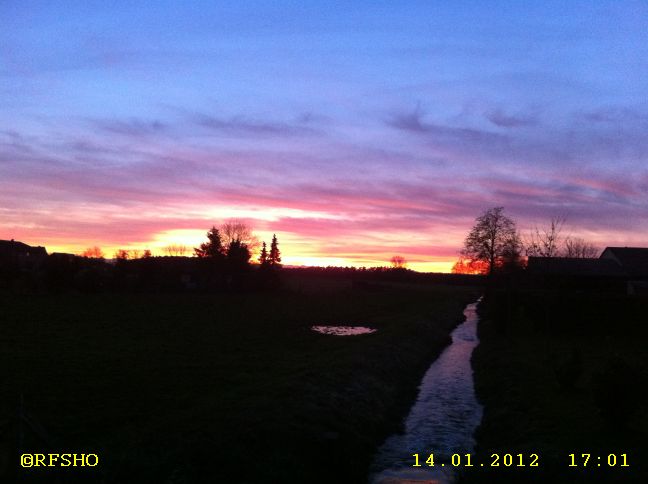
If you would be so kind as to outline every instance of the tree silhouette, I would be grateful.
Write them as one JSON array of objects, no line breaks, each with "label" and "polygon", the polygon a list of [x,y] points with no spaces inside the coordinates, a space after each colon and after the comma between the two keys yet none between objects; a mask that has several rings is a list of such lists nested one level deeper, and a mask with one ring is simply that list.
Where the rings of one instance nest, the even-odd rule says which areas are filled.
[{"label": "tree silhouette", "polygon": [[187,251],[187,247],[185,245],[179,244],[171,244],[163,248],[165,253],[169,256],[183,256],[185,255]]},{"label": "tree silhouette", "polygon": [[118,249],[116,253],[114,255],[114,259],[118,260],[119,261],[124,261],[129,259],[130,255],[128,250],[120,249]]},{"label": "tree silhouette", "polygon": [[150,250],[149,249],[145,249],[142,256],[143,259],[151,258],[152,256],[152,254]]},{"label": "tree silhouette", "polygon": [[568,237],[565,241],[564,246],[564,250],[563,252],[565,257],[580,258],[597,258],[600,253],[600,249],[594,245],[583,240],[585,239]]},{"label": "tree silhouette", "polygon": [[488,263],[488,273],[492,274],[497,264],[505,264],[517,262],[519,255],[520,242],[514,221],[503,214],[503,207],[494,207],[486,211],[476,219],[475,224],[465,240],[462,255],[473,262],[482,261]]},{"label": "tree silhouette", "polygon": [[262,249],[259,257],[258,260],[262,268],[268,266],[268,254],[266,242],[264,241],[262,244]]},{"label": "tree silhouette", "polygon": [[565,222],[565,217],[553,217],[548,227],[540,229],[536,226],[529,236],[528,240],[525,245],[526,256],[545,257],[555,257],[559,256],[560,248],[562,243],[562,239],[560,235],[562,229]]},{"label": "tree silhouette", "polygon": [[405,268],[407,263],[404,257],[396,255],[391,258],[390,262],[393,269],[403,269]]},{"label": "tree silhouette", "polygon": [[250,225],[238,219],[231,219],[222,224],[220,230],[222,245],[229,249],[231,242],[238,241],[245,245],[249,250],[253,251],[258,248],[259,242],[252,232]]},{"label": "tree silhouette", "polygon": [[270,251],[267,259],[270,266],[280,268],[281,266],[281,256],[280,251],[278,247],[278,243],[277,238],[275,233],[273,236],[271,243]]},{"label": "tree silhouette", "polygon": [[229,268],[233,272],[240,272],[246,269],[248,266],[251,255],[247,245],[238,240],[233,240],[229,245],[226,256]]},{"label": "tree silhouette", "polygon": [[225,252],[219,230],[214,225],[207,233],[208,241],[201,244],[199,248],[194,248],[195,255],[200,258],[208,258],[219,259],[224,257],[224,251]]},{"label": "tree silhouette", "polygon": [[81,256],[83,257],[92,258],[104,258],[104,254],[101,248],[97,246],[92,247],[86,249],[86,250],[82,252]]}]

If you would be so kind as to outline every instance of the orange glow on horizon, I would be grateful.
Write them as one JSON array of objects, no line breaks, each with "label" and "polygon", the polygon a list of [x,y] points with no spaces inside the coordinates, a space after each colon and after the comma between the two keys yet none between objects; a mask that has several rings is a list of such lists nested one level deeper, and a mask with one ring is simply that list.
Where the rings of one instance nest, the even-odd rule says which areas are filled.
[{"label": "orange glow on horizon", "polygon": [[[282,244],[279,238],[282,255],[282,263],[287,266],[320,267],[390,267],[391,253],[385,254],[385,259],[373,258],[358,260],[349,258],[320,255],[315,255],[311,252],[304,249],[304,245],[293,246],[289,244]],[[189,237],[181,237],[165,240],[156,239],[147,244],[130,245],[126,244],[105,246],[100,243],[80,245],[45,245],[48,253],[59,252],[70,253],[79,255],[88,248],[95,246],[100,247],[106,258],[113,258],[114,254],[120,249],[139,251],[140,255],[146,249],[150,250],[153,256],[165,256],[164,247],[174,244],[185,245],[187,249],[185,256],[193,256],[193,248],[198,246],[203,240],[205,231],[199,231],[201,235],[197,242]],[[450,273],[456,259],[442,259],[432,256],[430,261],[407,262],[406,268],[420,272]],[[253,254],[251,262],[256,262],[257,254]],[[40,245],[36,243],[32,245]]]},{"label": "orange glow on horizon", "polygon": [[452,267],[450,272],[458,274],[487,274],[489,270],[489,264],[484,261],[472,261],[462,258],[461,258],[457,261],[456,261]]},{"label": "orange glow on horizon", "polygon": [[[340,233],[322,234],[306,230],[305,235],[300,233],[299,219],[295,219],[295,228],[287,232],[277,231],[283,264],[288,266],[341,267],[391,267],[390,260],[394,255],[404,256],[407,268],[415,271],[449,273],[456,260],[443,246],[453,242],[456,237],[446,232],[442,240],[434,233],[400,230],[369,230],[356,234],[344,230]],[[118,250],[137,251],[140,255],[147,249],[154,256],[170,255],[165,249],[172,245],[185,247],[184,256],[193,256],[195,247],[206,241],[207,228],[191,228],[191,224],[186,224],[189,228],[171,228],[142,234],[114,233],[108,234],[102,241],[91,234],[64,234],[41,238],[25,237],[16,234],[16,239],[32,245],[45,246],[48,252],[62,252],[80,255],[90,247],[99,247],[106,258],[113,258]],[[252,228],[260,246],[252,254],[251,262],[256,262],[262,241],[269,245],[274,233],[275,218],[284,212],[256,210],[254,219],[244,219]],[[302,216],[307,228],[317,227],[318,221],[335,219],[334,215],[322,218],[322,213],[299,212],[293,211],[289,214]],[[239,209],[239,212],[219,212],[219,215],[252,215]],[[213,225],[219,226],[227,218],[213,219]],[[171,227],[183,217],[170,223]],[[435,253],[435,247],[439,247],[439,252]],[[211,221],[205,224],[211,226]],[[75,243],[69,243],[72,238]]]}]

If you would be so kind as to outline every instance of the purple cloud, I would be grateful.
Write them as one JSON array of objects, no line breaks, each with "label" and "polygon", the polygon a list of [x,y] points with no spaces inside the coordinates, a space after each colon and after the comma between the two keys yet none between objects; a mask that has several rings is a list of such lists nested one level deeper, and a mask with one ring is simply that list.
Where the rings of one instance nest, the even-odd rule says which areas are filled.
[{"label": "purple cloud", "polygon": [[509,114],[498,108],[490,111],[485,114],[488,120],[499,127],[512,128],[522,127],[535,125],[538,121],[536,116],[531,114]]}]

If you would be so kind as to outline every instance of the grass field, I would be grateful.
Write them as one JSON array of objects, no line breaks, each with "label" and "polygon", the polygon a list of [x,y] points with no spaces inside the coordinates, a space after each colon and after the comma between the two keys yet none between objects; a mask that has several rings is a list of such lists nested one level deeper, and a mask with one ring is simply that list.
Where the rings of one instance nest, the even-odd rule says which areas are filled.
[{"label": "grass field", "polygon": [[[485,406],[482,425],[476,434],[481,462],[491,462],[491,454],[539,454],[539,466],[535,468],[500,467],[470,472],[464,482],[496,482],[505,483],[534,482],[569,483],[592,482],[648,482],[648,367],[646,302],[619,297],[558,294],[552,296],[492,293],[484,302],[479,330],[481,342],[473,355],[477,395]],[[609,454],[616,454],[617,462],[613,468],[608,465]],[[627,454],[628,467],[621,467],[621,454]],[[578,466],[572,468],[570,454],[576,454]],[[585,467],[583,454],[590,454],[590,459]]]},{"label": "grass field", "polygon": [[[449,341],[448,333],[461,320],[463,305],[474,300],[479,292],[469,288],[437,286],[375,286],[359,289],[328,283],[321,291],[310,281],[308,289],[249,294],[66,295],[0,296],[2,328],[0,424],[4,422],[3,457],[5,477],[14,478],[17,467],[13,461],[16,410],[22,394],[25,408],[56,442],[51,450],[27,429],[24,433],[24,450],[47,452],[91,452],[100,455],[101,465],[82,474],[83,482],[193,483],[200,482],[363,482],[374,450],[390,432],[396,431],[415,396],[421,374]],[[375,334],[351,337],[325,336],[308,330],[313,324],[365,324],[378,328]],[[58,469],[33,469],[22,472],[23,482],[45,482],[50,475],[72,483],[72,476]]]}]

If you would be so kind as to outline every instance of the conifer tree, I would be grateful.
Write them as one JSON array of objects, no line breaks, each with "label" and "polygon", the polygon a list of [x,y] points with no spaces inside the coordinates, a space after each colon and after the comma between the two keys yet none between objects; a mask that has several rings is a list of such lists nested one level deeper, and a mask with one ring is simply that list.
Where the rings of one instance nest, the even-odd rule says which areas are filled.
[{"label": "conifer tree", "polygon": [[204,258],[222,258],[224,255],[224,250],[220,233],[214,225],[207,233],[208,242],[202,243],[199,248],[194,248],[195,254],[197,257]]},{"label": "conifer tree", "polygon": [[273,234],[268,260],[269,265],[275,267],[281,267],[281,257],[277,239],[276,234]]},{"label": "conifer tree", "polygon": [[262,267],[266,267],[268,264],[268,255],[266,242],[264,241],[262,245],[262,248],[261,253],[258,260],[260,264]]},{"label": "conifer tree", "polygon": [[250,252],[247,246],[239,240],[234,240],[230,242],[226,256],[228,263],[229,269],[234,272],[239,272],[247,269],[250,257]]}]

